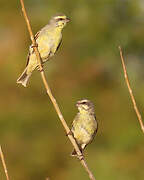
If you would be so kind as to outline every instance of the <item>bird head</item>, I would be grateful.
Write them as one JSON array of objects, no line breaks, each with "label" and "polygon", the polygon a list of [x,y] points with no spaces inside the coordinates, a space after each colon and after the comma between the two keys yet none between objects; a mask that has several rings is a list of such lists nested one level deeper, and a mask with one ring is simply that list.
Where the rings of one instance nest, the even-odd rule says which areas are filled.
[{"label": "bird head", "polygon": [[57,15],[56,15],[51,18],[50,23],[50,24],[54,24],[57,28],[58,27],[62,29],[67,23],[68,22],[71,20],[65,16],[67,15],[61,14]]},{"label": "bird head", "polygon": [[76,105],[79,111],[79,112],[88,113],[94,114],[94,104],[90,101],[86,99],[82,99],[84,100],[77,101]]}]

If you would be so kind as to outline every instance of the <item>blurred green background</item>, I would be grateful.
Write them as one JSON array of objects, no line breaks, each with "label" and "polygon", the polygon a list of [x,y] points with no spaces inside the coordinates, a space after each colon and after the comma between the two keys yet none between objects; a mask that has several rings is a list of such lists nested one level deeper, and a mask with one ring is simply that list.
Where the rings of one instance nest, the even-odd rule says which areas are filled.
[{"label": "blurred green background", "polygon": [[[48,81],[55,97],[68,124],[70,125],[77,111],[75,105],[76,101],[84,98],[88,98],[94,102],[97,117],[99,124],[99,129],[96,137],[93,143],[87,147],[85,153],[87,161],[97,180],[142,180],[144,177],[144,137],[142,133],[130,99],[124,77],[119,54],[118,46],[121,45],[124,50],[124,54],[129,76],[138,106],[144,118],[143,108],[144,104],[144,7],[144,0],[75,0],[71,1],[63,0],[25,0],[25,5],[28,11],[34,34],[48,22],[50,17],[59,12],[65,13],[72,20],[63,31],[63,41],[61,46],[55,57],[47,63],[47,67],[45,69]],[[65,134],[64,130],[46,93],[39,73],[34,72],[31,78],[27,88],[25,88],[20,85],[16,84],[16,80],[25,67],[28,48],[31,43],[24,19],[21,10],[20,2],[16,0],[11,1],[7,0],[4,1],[0,0],[0,98],[0,143],[3,148],[10,177],[14,180],[41,180],[50,177],[50,180],[67,180],[80,179],[87,180],[88,176],[78,161],[68,156],[72,150],[72,146]],[[5,179],[1,163],[0,164],[0,179]]]}]

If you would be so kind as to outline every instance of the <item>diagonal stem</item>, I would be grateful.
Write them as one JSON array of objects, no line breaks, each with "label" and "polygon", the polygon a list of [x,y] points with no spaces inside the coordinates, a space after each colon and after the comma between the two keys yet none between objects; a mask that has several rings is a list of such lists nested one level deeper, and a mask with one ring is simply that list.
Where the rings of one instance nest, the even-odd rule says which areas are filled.
[{"label": "diagonal stem", "polygon": [[43,69],[42,65],[41,61],[42,62],[39,51],[38,50],[31,27],[26,11],[23,0],[20,0],[22,8],[22,10],[27,26],[30,36],[34,49],[35,52],[39,63],[40,71],[43,82],[44,85],[47,93],[50,98],[51,101],[61,122],[65,130],[68,135],[68,137],[77,153],[77,157],[78,157],[82,165],[85,169],[88,174],[90,179],[93,180],[95,180],[95,178],[91,171],[90,170],[80,150],[75,140],[70,132],[70,130],[64,118],[56,101],[56,100],[52,94],[51,90],[46,79],[44,70]]},{"label": "diagonal stem", "polygon": [[141,127],[143,134],[144,132],[144,126],[141,115],[136,104],[135,98],[132,91],[132,88],[131,88],[128,76],[127,71],[124,60],[122,50],[120,46],[119,47],[120,55],[123,68],[125,80],[127,85],[130,96],[132,101],[133,105],[135,111]]},{"label": "diagonal stem", "polygon": [[0,145],[0,157],[2,161],[2,163],[6,177],[7,180],[9,180],[9,178],[7,169],[5,161],[4,155],[2,151],[2,147]]}]

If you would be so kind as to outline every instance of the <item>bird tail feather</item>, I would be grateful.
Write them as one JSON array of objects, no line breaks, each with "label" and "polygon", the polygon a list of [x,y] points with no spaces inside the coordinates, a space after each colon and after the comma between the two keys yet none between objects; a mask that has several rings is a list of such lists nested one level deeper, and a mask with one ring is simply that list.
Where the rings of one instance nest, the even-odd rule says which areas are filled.
[{"label": "bird tail feather", "polygon": [[[77,153],[75,149],[74,148],[71,154],[71,156],[77,156]],[[79,148],[82,154],[83,154],[83,150],[79,145]]]},{"label": "bird tail feather", "polygon": [[77,154],[75,150],[76,149],[74,149],[71,154],[71,156],[76,156]]},{"label": "bird tail feather", "polygon": [[27,74],[27,67],[26,67],[22,74],[20,76],[17,80],[17,83],[19,83],[23,85],[25,88],[27,85],[28,80],[31,75],[31,73]]}]

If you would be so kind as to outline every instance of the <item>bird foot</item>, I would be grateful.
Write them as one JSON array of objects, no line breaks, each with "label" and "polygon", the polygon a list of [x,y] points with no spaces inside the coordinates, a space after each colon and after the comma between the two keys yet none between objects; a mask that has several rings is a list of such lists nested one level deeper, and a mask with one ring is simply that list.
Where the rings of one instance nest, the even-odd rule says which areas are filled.
[{"label": "bird foot", "polygon": [[35,45],[31,45],[31,48],[38,47],[38,46],[37,42]]},{"label": "bird foot", "polygon": [[82,153],[81,155],[77,155],[77,157],[80,161],[83,160],[84,160],[84,155]]},{"label": "bird foot", "polygon": [[74,135],[73,134],[71,130],[67,133],[66,132],[66,136],[70,135]]},{"label": "bird foot", "polygon": [[37,68],[37,69],[39,72],[43,72],[44,71],[43,66],[43,64],[41,69],[38,65]]},{"label": "bird foot", "polygon": [[45,71],[43,69],[43,68],[38,70],[41,72]]}]

